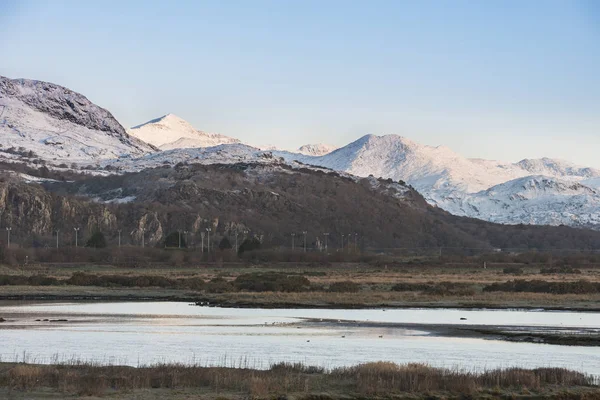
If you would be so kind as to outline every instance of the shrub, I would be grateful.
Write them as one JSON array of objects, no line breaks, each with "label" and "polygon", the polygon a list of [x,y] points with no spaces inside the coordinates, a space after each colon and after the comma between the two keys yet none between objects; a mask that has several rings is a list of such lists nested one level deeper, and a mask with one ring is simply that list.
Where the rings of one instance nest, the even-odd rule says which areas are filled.
[{"label": "shrub", "polygon": [[525,292],[540,293],[563,294],[589,294],[600,293],[600,283],[589,282],[585,280],[581,280],[574,282],[551,282],[539,280],[533,280],[529,281],[525,280],[515,280],[502,283],[494,283],[484,287],[483,291],[490,292],[498,291],[509,292]]},{"label": "shrub", "polygon": [[343,281],[339,282],[335,282],[331,284],[330,285],[328,289],[329,292],[338,292],[355,293],[360,291],[360,285],[354,282],[350,281]]},{"label": "shrub", "polygon": [[448,295],[461,296],[473,296],[476,292],[475,288],[472,284],[456,282],[447,282],[443,282],[435,283],[431,282],[425,283],[398,283],[391,288],[392,291],[419,291],[427,294],[444,296]]},{"label": "shrub", "polygon": [[223,237],[218,246],[220,250],[225,250],[230,249],[233,247],[228,238],[226,237],[227,236]]},{"label": "shrub", "polygon": [[103,233],[99,231],[95,231],[92,235],[88,240],[86,244],[86,247],[97,248],[105,248],[107,245],[105,237]]},{"label": "shrub", "polygon": [[412,291],[424,291],[428,289],[431,285],[424,283],[412,283],[400,282],[395,285],[390,289],[393,291],[398,291],[402,292],[407,291],[411,292]]},{"label": "shrub", "polygon": [[[181,234],[180,232],[176,231],[177,232],[172,232],[167,235],[164,241],[164,247],[171,248],[187,248],[187,244],[185,240],[185,235]],[[181,241],[181,247],[180,244],[180,239]]]},{"label": "shrub", "polygon": [[523,272],[522,268],[514,266],[510,266],[512,267],[507,267],[503,269],[503,273],[505,274],[516,275],[522,275],[523,273]]},{"label": "shrub", "polygon": [[206,284],[205,287],[206,292],[211,293],[226,293],[230,292],[235,291],[234,285],[230,282],[221,277],[216,277]]},{"label": "shrub", "polygon": [[251,238],[243,241],[238,250],[238,254],[242,254],[245,252],[247,252],[261,249],[261,244],[259,240],[256,238]]}]

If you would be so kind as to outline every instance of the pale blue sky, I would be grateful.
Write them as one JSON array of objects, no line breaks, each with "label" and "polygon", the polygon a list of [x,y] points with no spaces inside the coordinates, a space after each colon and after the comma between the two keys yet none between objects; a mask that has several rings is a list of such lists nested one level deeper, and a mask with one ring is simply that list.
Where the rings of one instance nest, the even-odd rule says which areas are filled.
[{"label": "pale blue sky", "polygon": [[198,129],[223,133],[253,144],[272,144],[289,148],[314,141],[343,145],[365,134],[399,134],[423,143],[448,146],[467,156],[516,161],[522,158],[546,156],[565,158],[581,164],[600,166],[600,0],[482,1],[338,1],[330,0],[216,1],[55,1],[0,0],[0,75],[47,80],[79,91],[98,104],[110,110],[124,126],[132,126],[171,112],[191,122]]}]

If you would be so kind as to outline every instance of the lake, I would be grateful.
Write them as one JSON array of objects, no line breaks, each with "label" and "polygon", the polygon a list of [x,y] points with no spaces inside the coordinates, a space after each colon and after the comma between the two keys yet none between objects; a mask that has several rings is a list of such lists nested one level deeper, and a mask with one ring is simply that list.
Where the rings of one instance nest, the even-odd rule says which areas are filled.
[{"label": "lake", "polygon": [[[0,316],[8,320],[0,325],[0,356],[2,361],[23,361],[45,363],[79,360],[113,364],[141,365],[159,362],[177,362],[191,364],[265,368],[278,361],[296,361],[329,368],[371,361],[392,361],[398,363],[421,362],[435,366],[477,370],[514,366],[529,367],[565,367],[600,376],[600,347],[565,346],[529,343],[519,343],[477,338],[440,336],[427,329],[427,325],[435,326],[443,324],[558,328],[600,330],[600,313],[508,310],[407,309],[340,310],[336,309],[268,309],[200,307],[179,302],[63,302],[1,302]],[[419,324],[419,330],[393,324]],[[360,326],[346,321],[369,323],[376,326]]]}]

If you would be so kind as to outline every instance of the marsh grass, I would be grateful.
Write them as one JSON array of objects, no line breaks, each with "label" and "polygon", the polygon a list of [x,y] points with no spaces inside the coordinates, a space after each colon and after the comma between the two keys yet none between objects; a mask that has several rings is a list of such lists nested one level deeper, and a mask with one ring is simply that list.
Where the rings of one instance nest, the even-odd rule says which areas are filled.
[{"label": "marsh grass", "polygon": [[240,368],[207,367],[178,364],[157,364],[143,367],[105,366],[89,363],[46,365],[0,363],[0,387],[21,391],[49,389],[66,394],[75,394],[83,396],[100,396],[116,392],[129,392],[142,389],[180,389],[193,388],[216,394],[223,393],[244,393],[253,398],[269,398],[295,393],[307,395],[326,392],[355,396],[379,396],[384,398],[403,393],[420,394],[434,393],[467,394],[473,395],[491,390],[536,391],[581,388],[596,389],[599,382],[596,378],[577,372],[559,368],[540,368],[532,370],[517,368],[491,370],[479,373],[452,369],[435,368],[421,364],[398,365],[390,362],[376,362],[328,370],[298,363],[280,363],[272,365],[268,370]]}]

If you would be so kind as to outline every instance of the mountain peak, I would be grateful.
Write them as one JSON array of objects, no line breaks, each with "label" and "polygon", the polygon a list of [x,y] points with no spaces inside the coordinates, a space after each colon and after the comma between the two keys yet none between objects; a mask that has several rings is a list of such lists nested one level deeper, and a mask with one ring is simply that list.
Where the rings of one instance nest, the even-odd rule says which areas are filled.
[{"label": "mountain peak", "polygon": [[298,153],[311,156],[322,156],[330,153],[336,149],[337,147],[331,145],[320,143],[315,144],[307,144],[300,147],[297,150]]},{"label": "mountain peak", "polygon": [[138,129],[142,127],[147,125],[158,124],[164,125],[175,124],[183,124],[191,126],[188,122],[174,114],[169,113],[162,116],[148,121],[139,125],[133,127],[130,129]]},{"label": "mountain peak", "polygon": [[239,143],[239,140],[215,133],[208,133],[195,129],[190,123],[174,114],[170,113],[129,129],[130,134],[146,142],[165,150],[179,148],[187,148],[210,147],[224,144]]},{"label": "mountain peak", "polygon": [[[139,156],[155,151],[153,147],[127,135],[125,130],[109,111],[93,103],[86,97],[65,87],[43,81],[23,79],[11,79],[0,76],[0,114],[3,118],[0,122],[0,147],[5,149],[18,148],[28,149],[27,158],[31,159],[35,155],[43,160],[64,161],[96,160],[124,156]],[[26,156],[3,151],[2,157],[13,159]]]}]

